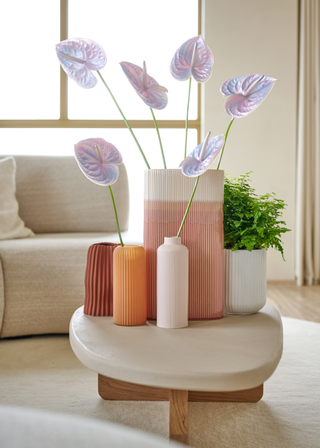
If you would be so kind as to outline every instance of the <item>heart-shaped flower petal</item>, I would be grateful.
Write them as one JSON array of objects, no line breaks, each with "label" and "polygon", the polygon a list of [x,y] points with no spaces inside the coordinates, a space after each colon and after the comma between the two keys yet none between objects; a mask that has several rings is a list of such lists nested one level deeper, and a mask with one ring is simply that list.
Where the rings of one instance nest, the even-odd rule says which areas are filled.
[{"label": "heart-shaped flower petal", "polygon": [[229,79],[221,87],[221,92],[223,96],[229,97],[226,101],[224,106],[227,113],[234,118],[239,118],[244,117],[255,110],[257,108],[270,92],[276,80],[276,79],[259,74],[251,74]]},{"label": "heart-shaped flower petal", "polygon": [[205,82],[210,78],[213,62],[213,56],[211,51],[201,36],[197,36],[186,41],[176,52],[172,59],[170,67],[170,71],[173,77],[181,81],[187,80],[192,76],[198,83]]},{"label": "heart-shaped flower petal", "polygon": [[145,104],[150,107],[154,109],[160,110],[165,108],[168,102],[167,94],[165,93],[169,91],[164,87],[159,85],[156,80],[147,74],[145,61],[143,64],[143,68],[131,63],[127,62],[121,62],[120,64],[123,70],[129,81]]},{"label": "heart-shaped flower petal", "polygon": [[93,87],[97,84],[97,80],[90,70],[100,70],[106,65],[107,59],[104,51],[100,44],[88,39],[83,39],[75,38],[63,41],[56,45],[56,50],[57,56],[62,67],[66,74],[80,86],[87,89]]},{"label": "heart-shaped flower petal", "polygon": [[120,165],[123,161],[120,153],[115,146],[101,138],[92,138],[90,139],[82,140],[74,146],[75,156],[80,169],[88,179],[97,184],[103,186],[109,186],[113,184],[117,181],[119,174],[119,169],[117,165]]},{"label": "heart-shaped flower petal", "polygon": [[184,175],[190,177],[196,177],[204,173],[208,169],[219,153],[222,148],[224,141],[224,135],[219,135],[209,138],[211,133],[209,131],[204,140],[205,141],[200,144],[181,162],[179,166],[180,166]]}]

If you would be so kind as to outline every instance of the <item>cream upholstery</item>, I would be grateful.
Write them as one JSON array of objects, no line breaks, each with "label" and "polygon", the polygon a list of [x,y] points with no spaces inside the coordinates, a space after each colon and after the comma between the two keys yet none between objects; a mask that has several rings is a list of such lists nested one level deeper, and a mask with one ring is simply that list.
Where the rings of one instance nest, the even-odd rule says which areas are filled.
[{"label": "cream upholstery", "polygon": [[[115,220],[109,189],[93,184],[80,171],[74,157],[57,157],[15,156],[17,168],[16,177],[16,195],[19,205],[19,214],[29,228],[35,232],[35,237],[0,241],[0,334],[2,338],[15,336],[50,333],[67,333],[69,321],[73,312],[84,303],[84,279],[87,251],[90,245],[103,241],[118,242]],[[120,227],[123,232],[128,229],[129,202],[128,181],[125,167],[121,164],[119,180],[112,188],[117,206]],[[133,242],[126,237],[126,244]]]},{"label": "cream upholstery", "polygon": [[[16,179],[16,195],[19,205],[19,213],[26,225],[36,233],[75,232],[113,232],[117,231],[109,189],[95,184],[88,180],[81,172],[74,157],[45,157],[15,156],[17,168]],[[129,203],[128,182],[125,165],[119,165],[120,173],[118,180],[112,187],[118,214],[119,223],[121,230],[128,230],[128,215]]]},{"label": "cream upholstery", "polygon": [[19,206],[15,194],[15,187],[16,183],[15,181],[16,165],[13,157],[8,157],[0,159],[0,240],[3,240],[17,238],[23,238],[33,236],[33,232],[27,228],[18,213]]}]

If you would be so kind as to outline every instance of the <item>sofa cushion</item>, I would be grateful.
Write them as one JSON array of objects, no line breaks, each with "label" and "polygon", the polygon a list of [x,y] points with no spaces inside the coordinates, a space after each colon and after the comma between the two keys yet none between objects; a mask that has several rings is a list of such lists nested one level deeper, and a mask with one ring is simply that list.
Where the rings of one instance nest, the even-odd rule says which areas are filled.
[{"label": "sofa cushion", "polygon": [[[4,312],[2,322],[2,329],[0,319],[0,337],[8,337],[52,333],[68,333],[70,320],[74,311],[84,304],[85,291],[84,286],[84,280],[88,247],[97,242],[113,242],[118,243],[118,234],[94,233],[37,234],[31,239],[0,241],[0,260],[2,264],[4,283]],[[122,236],[126,244],[140,244],[125,231]],[[1,304],[1,280],[0,282],[0,306]]]},{"label": "sofa cushion", "polygon": [[[16,181],[16,194],[20,207],[20,215],[26,225],[36,233],[77,232],[116,232],[117,228],[109,189],[95,184],[88,180],[80,170],[74,157],[28,156],[15,156],[17,166]],[[123,231],[128,229],[129,205],[129,197],[128,180],[125,166],[123,164],[119,166],[120,173],[119,178],[112,188],[116,204],[120,228]]]},{"label": "sofa cushion", "polygon": [[18,202],[15,195],[16,187],[15,183],[16,169],[15,159],[12,157],[7,157],[0,160],[0,240],[29,237],[34,235],[30,229],[26,227],[23,221],[19,216],[18,212],[19,208]]}]

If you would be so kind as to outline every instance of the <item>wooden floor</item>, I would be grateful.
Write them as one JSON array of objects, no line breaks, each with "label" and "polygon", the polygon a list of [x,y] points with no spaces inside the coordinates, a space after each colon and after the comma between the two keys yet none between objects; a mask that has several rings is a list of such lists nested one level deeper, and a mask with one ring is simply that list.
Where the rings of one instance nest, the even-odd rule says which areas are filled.
[{"label": "wooden floor", "polygon": [[279,311],[282,316],[296,318],[320,323],[320,285],[308,286],[298,286],[293,282],[282,282],[284,283],[276,282],[268,282],[267,289],[267,301],[274,305]]}]

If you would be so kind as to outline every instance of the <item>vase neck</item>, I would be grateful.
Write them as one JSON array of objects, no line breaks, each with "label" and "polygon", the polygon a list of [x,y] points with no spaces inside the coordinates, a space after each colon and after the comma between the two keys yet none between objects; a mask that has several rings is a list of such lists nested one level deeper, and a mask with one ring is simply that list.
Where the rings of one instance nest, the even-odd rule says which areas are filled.
[{"label": "vase neck", "polygon": [[181,237],[164,237],[164,242],[165,244],[176,245],[181,245]]}]

